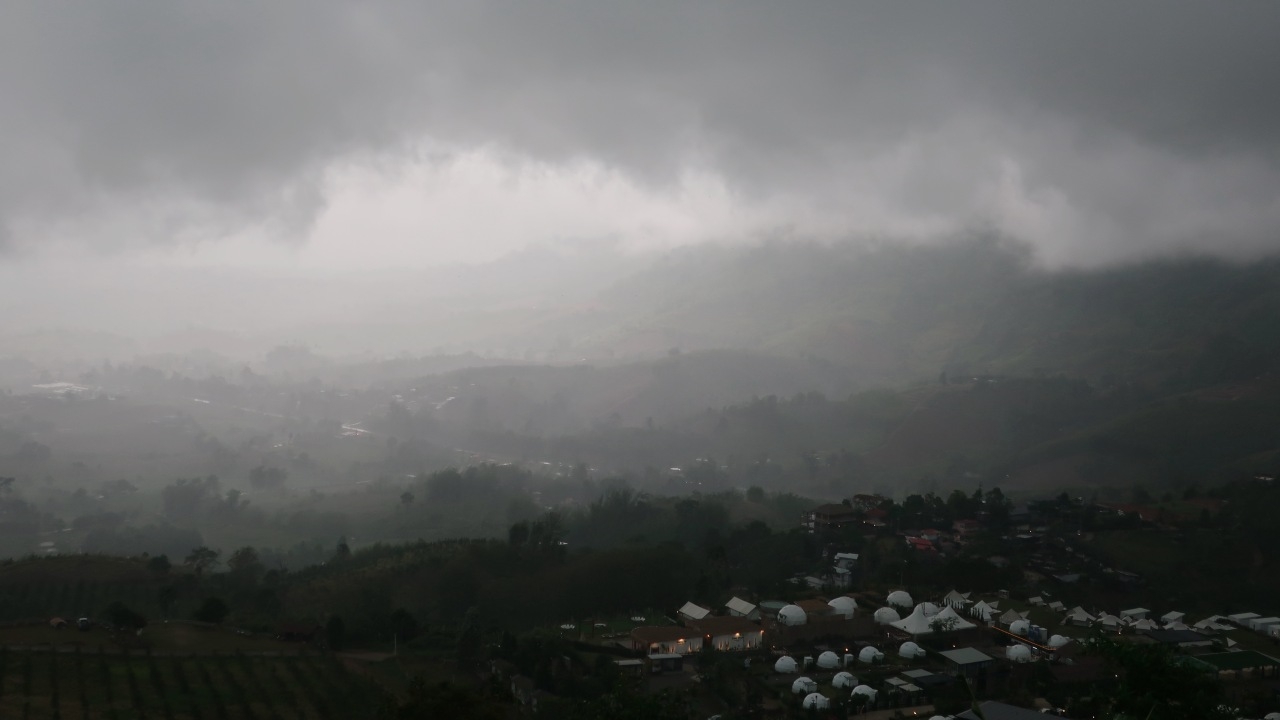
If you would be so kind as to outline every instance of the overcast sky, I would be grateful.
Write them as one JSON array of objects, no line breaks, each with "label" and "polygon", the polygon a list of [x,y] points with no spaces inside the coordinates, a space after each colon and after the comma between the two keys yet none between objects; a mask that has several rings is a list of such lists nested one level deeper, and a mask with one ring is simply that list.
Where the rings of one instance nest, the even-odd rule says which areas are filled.
[{"label": "overcast sky", "polygon": [[1280,4],[1271,0],[1076,2],[570,2],[128,2],[72,4],[29,0],[0,8],[0,232],[9,264],[81,256],[334,270],[481,260],[536,242],[602,240],[642,249],[703,241],[738,242],[782,234],[826,238],[884,235],[926,239],[969,227],[994,227],[1035,244],[1047,263],[1093,264],[1192,247],[1242,257],[1280,248]]}]

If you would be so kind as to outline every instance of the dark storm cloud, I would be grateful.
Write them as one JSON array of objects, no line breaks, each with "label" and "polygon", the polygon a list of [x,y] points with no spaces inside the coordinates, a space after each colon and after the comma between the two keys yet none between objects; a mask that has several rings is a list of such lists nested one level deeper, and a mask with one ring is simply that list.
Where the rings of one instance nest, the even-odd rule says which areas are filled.
[{"label": "dark storm cloud", "polygon": [[219,227],[271,217],[302,227],[323,200],[316,183],[331,164],[371,156],[394,157],[424,137],[446,148],[489,146],[545,161],[599,161],[659,187],[690,165],[720,173],[747,198],[783,194],[812,198],[835,213],[849,194],[884,193],[905,213],[1002,223],[1012,232],[1033,235],[1058,258],[1102,259],[1188,244],[1251,252],[1274,247],[1280,235],[1280,3],[1264,2],[1016,2],[759,3],[335,3],[118,3],[77,6],[36,2],[6,6],[0,29],[0,153],[0,206],[4,228],[18,241],[52,221],[104,212],[159,214],[164,235],[193,220]]}]

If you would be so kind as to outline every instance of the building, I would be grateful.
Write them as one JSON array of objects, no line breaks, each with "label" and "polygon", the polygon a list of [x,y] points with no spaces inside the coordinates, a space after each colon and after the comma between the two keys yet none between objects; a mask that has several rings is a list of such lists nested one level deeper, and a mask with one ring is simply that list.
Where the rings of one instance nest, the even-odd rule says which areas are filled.
[{"label": "building", "polygon": [[815,508],[804,515],[802,519],[802,526],[812,533],[818,533],[839,529],[860,522],[859,511],[848,505],[840,504],[825,504]]},{"label": "building", "polygon": [[754,622],[743,617],[708,617],[693,624],[690,629],[696,630],[702,636],[702,646],[724,651],[737,651],[754,649],[763,645],[764,629]]},{"label": "building", "polygon": [[685,655],[698,652],[702,649],[703,637],[697,630],[678,626],[642,626],[632,629],[630,635],[633,649],[647,655]]},{"label": "building", "polygon": [[939,652],[939,654],[948,661],[950,667],[956,674],[971,677],[978,675],[994,663],[994,658],[972,647],[967,647]]}]

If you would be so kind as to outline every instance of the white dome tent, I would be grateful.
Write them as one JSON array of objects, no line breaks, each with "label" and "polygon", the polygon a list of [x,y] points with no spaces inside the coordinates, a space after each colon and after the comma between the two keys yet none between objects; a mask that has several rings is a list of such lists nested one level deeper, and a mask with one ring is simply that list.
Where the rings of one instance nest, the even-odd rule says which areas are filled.
[{"label": "white dome tent", "polygon": [[798,667],[796,662],[792,657],[783,655],[775,663],[774,668],[775,672],[787,674],[797,672]]},{"label": "white dome tent", "polygon": [[1020,644],[1010,645],[1006,650],[1006,658],[1011,661],[1019,663],[1023,663],[1030,662],[1032,656],[1032,652],[1030,647]]},{"label": "white dome tent", "polygon": [[911,595],[905,591],[901,590],[896,590],[888,594],[886,601],[888,605],[904,608],[911,607],[915,604]]},{"label": "white dome tent", "polygon": [[854,617],[857,605],[856,601],[852,598],[847,596],[842,596],[834,598],[827,603],[832,609],[834,614],[841,615],[848,619]]},{"label": "white dome tent", "polygon": [[1058,649],[1070,643],[1071,639],[1061,635],[1055,634],[1050,637],[1047,644],[1051,649]]},{"label": "white dome tent", "polygon": [[1264,720],[1280,720],[1280,712],[1271,712],[1264,716]]},{"label": "white dome tent", "polygon": [[816,662],[817,666],[822,669],[834,669],[840,666],[840,659],[838,655],[831,651],[825,651],[819,655]]},{"label": "white dome tent", "polygon": [[916,643],[908,641],[901,644],[898,650],[898,656],[908,659],[913,659],[922,657],[927,653],[924,649]]},{"label": "white dome tent", "polygon": [[861,695],[868,697],[868,702],[874,702],[877,694],[877,691],[869,686],[865,685],[859,685],[852,690],[851,697]]},{"label": "white dome tent", "polygon": [[886,625],[899,621],[901,618],[898,612],[894,609],[890,607],[884,607],[876,610],[873,615],[873,619],[877,624]]},{"label": "white dome tent", "polygon": [[807,621],[807,615],[803,609],[796,605],[790,604],[780,609],[777,616],[780,623],[787,626],[798,626],[805,625]]},{"label": "white dome tent", "polygon": [[802,703],[802,707],[807,710],[810,709],[815,709],[819,710],[828,708],[829,702],[827,698],[821,694],[815,692],[806,696]]},{"label": "white dome tent", "polygon": [[1030,631],[1030,622],[1024,619],[1015,621],[1009,625],[1009,632],[1015,635],[1027,636]]},{"label": "white dome tent", "polygon": [[807,677],[799,677],[792,683],[792,694],[806,694],[816,692],[817,688],[817,683],[813,680]]},{"label": "white dome tent", "polygon": [[872,646],[868,646],[861,649],[858,656],[859,663],[870,664],[883,660],[884,654],[876,648]]},{"label": "white dome tent", "polygon": [[845,689],[854,687],[857,683],[857,678],[847,671],[842,671],[834,676],[832,682],[832,686],[837,689]]}]

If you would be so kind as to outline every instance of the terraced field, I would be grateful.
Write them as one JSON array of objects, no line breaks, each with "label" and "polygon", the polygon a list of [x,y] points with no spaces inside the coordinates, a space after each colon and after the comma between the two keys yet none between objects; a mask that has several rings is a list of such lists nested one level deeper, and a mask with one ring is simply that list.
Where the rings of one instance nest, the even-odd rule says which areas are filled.
[{"label": "terraced field", "polygon": [[318,655],[271,657],[236,654],[170,656],[157,654],[97,652],[76,647],[59,653],[46,649],[0,649],[0,717],[18,719],[55,718],[61,720],[132,720],[136,719],[251,720],[355,720],[373,717],[382,703],[383,692],[366,679],[347,670],[338,660]]}]

